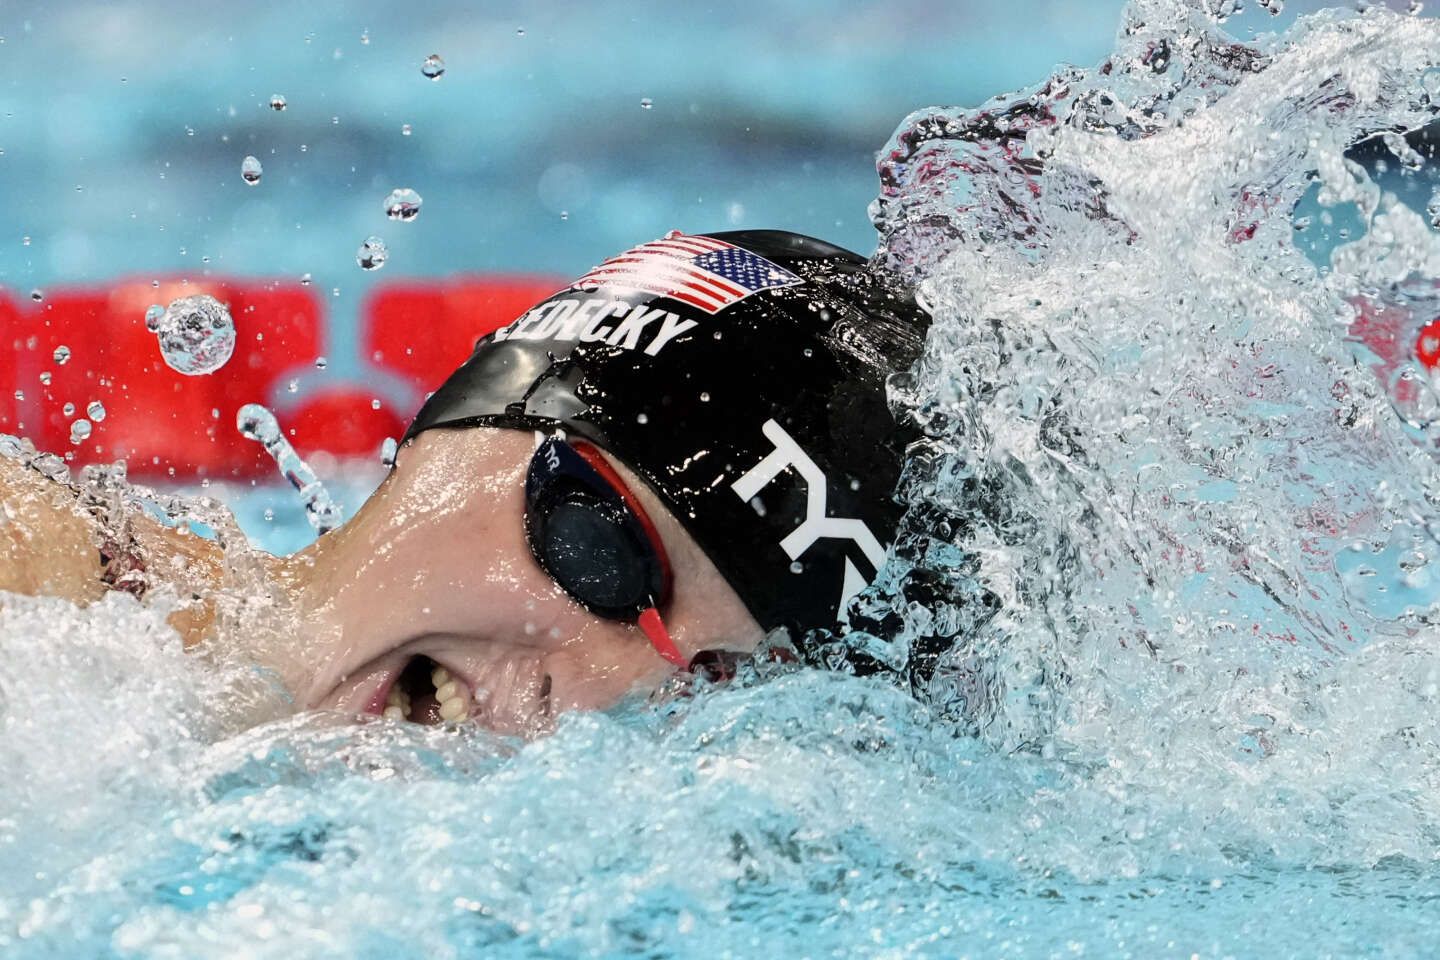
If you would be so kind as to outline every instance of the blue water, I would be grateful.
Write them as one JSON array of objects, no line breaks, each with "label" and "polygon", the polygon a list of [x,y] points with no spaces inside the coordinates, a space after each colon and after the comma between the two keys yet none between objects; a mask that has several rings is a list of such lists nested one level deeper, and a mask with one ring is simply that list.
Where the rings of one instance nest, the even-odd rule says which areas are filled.
[{"label": "blue water", "polygon": [[[234,565],[228,641],[188,655],[155,607],[118,593],[91,607],[5,597],[0,621],[0,952],[15,957],[625,956],[1140,957],[1431,956],[1440,883],[1440,639],[1435,633],[1436,388],[1407,360],[1384,372],[1350,332],[1355,297],[1413,308],[1406,330],[1434,314],[1440,249],[1418,206],[1428,169],[1394,182],[1343,162],[1357,135],[1429,122],[1440,99],[1440,36],[1434,23],[1377,9],[1303,19],[1286,38],[1249,38],[1253,16],[1225,23],[1169,0],[1140,0],[1127,12],[1107,70],[1082,71],[989,104],[991,114],[1040,103],[1056,117],[1009,153],[965,132],[975,113],[940,107],[903,121],[885,149],[887,184],[874,210],[886,262],[919,278],[937,321],[922,364],[893,384],[897,402],[928,434],[899,493],[911,507],[902,544],[866,602],[901,626],[883,635],[843,637],[894,665],[892,679],[753,665],[727,688],[678,686],[607,712],[567,716],[553,735],[527,744],[468,728],[438,729],[294,713],[285,690],[235,640],[286,625]],[[305,536],[280,493],[216,488],[251,535],[282,551]],[[1296,233],[1290,208],[1302,201],[1333,217],[1317,234]],[[915,650],[937,637],[951,645],[932,673],[916,673]],[[352,508],[369,477],[337,497]],[[282,268],[304,270],[292,246]],[[1015,83],[1042,81],[1048,62]]]}]

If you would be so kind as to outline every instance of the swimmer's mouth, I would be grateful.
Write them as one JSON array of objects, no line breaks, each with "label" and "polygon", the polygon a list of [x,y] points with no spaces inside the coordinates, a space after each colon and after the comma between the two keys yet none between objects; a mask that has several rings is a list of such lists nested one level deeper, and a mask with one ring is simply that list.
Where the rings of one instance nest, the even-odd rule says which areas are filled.
[{"label": "swimmer's mouth", "polygon": [[470,714],[471,694],[463,680],[454,676],[445,668],[423,654],[412,657],[386,693],[381,714],[387,718],[431,725],[462,720]]},{"label": "swimmer's mouth", "polygon": [[[490,708],[507,705],[502,701],[514,700],[498,691],[474,689],[458,674],[423,653],[409,657],[392,682],[375,690],[363,712],[393,720],[429,725],[477,720],[489,726],[510,726]],[[525,712],[532,723],[550,714],[551,681],[547,673],[539,680],[538,689],[532,687],[534,702]],[[490,704],[497,693],[502,703]]]}]

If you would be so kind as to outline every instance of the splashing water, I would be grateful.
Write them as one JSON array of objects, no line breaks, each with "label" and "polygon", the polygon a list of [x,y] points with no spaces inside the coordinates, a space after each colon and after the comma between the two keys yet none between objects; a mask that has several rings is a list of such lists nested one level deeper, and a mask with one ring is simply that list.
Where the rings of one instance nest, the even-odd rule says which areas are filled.
[{"label": "splashing water", "polygon": [[[1428,955],[1438,935],[1440,637],[1434,636],[1435,399],[1413,348],[1436,313],[1437,248],[1425,218],[1345,154],[1360,139],[1375,138],[1397,177],[1428,177],[1432,161],[1402,134],[1433,119],[1440,25],[1374,9],[1309,17],[1283,37],[1237,44],[1209,6],[1142,0],[1129,7],[1112,59],[972,110],[924,110],[907,119],[880,157],[882,192],[873,209],[884,264],[915,279],[937,319],[921,364],[893,383],[895,406],[925,429],[900,490],[909,512],[892,560],[829,651],[839,663],[857,647],[911,686],[793,667],[746,665],[736,683],[562,719],[554,735],[527,745],[471,730],[294,716],[245,670],[182,656],[160,613],[117,594],[84,611],[56,601],[0,602],[0,851],[14,866],[0,895],[0,946],[9,955],[255,955],[620,956],[1159,956]],[[1296,243],[1323,230],[1323,214],[1356,216],[1366,229],[1314,265]],[[247,429],[263,442],[285,439],[261,407]],[[1290,211],[1315,204],[1314,225],[1297,233]],[[97,745],[67,758],[55,742]]]},{"label": "splashing water", "polygon": [[205,293],[175,299],[167,308],[157,312],[157,306],[150,307],[146,314],[147,328],[157,335],[162,356],[169,367],[183,374],[194,376],[209,374],[221,368],[230,359],[236,344],[236,332],[228,307]]},{"label": "splashing water", "polygon": [[[1440,245],[1421,219],[1344,155],[1360,139],[1419,128],[1438,112],[1423,83],[1440,62],[1440,26],[1376,9],[1364,17],[1335,11],[1304,20],[1285,38],[1248,47],[1229,39],[1204,9],[1147,0],[1129,7],[1113,58],[1099,71],[1068,70],[1034,88],[969,111],[923,110],[907,119],[880,156],[882,194],[873,206],[885,263],[916,278],[937,320],[919,368],[894,382],[894,397],[926,430],[901,489],[910,509],[894,563],[867,599],[867,615],[897,628],[842,638],[888,663],[939,709],[997,748],[1029,750],[1090,772],[1071,800],[1089,806],[1104,792],[1127,801],[1100,870],[1160,871],[1176,851],[1206,848],[1226,859],[1367,867],[1395,855],[1423,865],[1438,857],[1440,744],[1429,732],[1440,691],[1440,638],[1435,633],[1436,484],[1434,387],[1412,357],[1418,329],[1436,315]],[[1296,249],[1290,215],[1316,178],[1321,206],[1354,205],[1368,229],[1318,269]],[[1046,856],[1083,876],[1098,874],[1074,853],[1103,856],[1084,832]],[[1384,141],[1411,175],[1422,163],[1399,136]]]},{"label": "splashing water", "polygon": [[275,462],[284,477],[299,493],[305,508],[306,517],[317,532],[323,534],[339,526],[343,519],[343,511],[332,499],[315,473],[298,454],[283,433],[273,413],[262,405],[251,403],[241,407],[237,415],[237,429],[246,438],[260,443]]}]

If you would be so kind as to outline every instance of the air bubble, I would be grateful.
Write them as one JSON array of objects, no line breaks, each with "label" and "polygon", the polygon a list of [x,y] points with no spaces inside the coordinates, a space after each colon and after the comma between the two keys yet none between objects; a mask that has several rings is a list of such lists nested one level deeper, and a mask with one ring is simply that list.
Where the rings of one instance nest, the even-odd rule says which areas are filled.
[{"label": "air bubble", "polygon": [[70,430],[70,440],[72,444],[78,444],[82,442],[90,436],[92,431],[92,427],[89,421],[82,418],[72,422]]},{"label": "air bubble", "polygon": [[648,110],[653,107],[653,100],[647,97],[640,100],[640,105],[642,109]]},{"label": "air bubble", "polygon": [[380,450],[380,457],[382,465],[388,468],[394,465],[398,451],[398,442],[392,437],[388,437],[383,440]]},{"label": "air bubble", "polygon": [[277,112],[284,111],[288,105],[286,98],[281,94],[277,93],[270,96],[269,105],[271,109]]},{"label": "air bubble", "polygon": [[57,365],[65,365],[71,357],[71,351],[69,347],[63,344],[56,347],[53,353],[53,359]]},{"label": "air bubble", "polygon": [[318,356],[315,361],[315,367],[320,370],[325,370],[328,365],[328,359],[324,356]]},{"label": "air bubble", "polygon": [[147,311],[147,325],[157,336],[162,356],[167,364],[178,372],[191,376],[209,374],[221,368],[233,354],[236,342],[236,331],[227,307],[208,294],[198,294],[175,299],[152,325]]},{"label": "air bubble", "polygon": [[406,123],[401,125],[401,132],[403,136],[411,136],[412,132],[412,124]]},{"label": "air bubble", "polygon": [[433,81],[438,80],[445,72],[446,67],[443,59],[437,54],[431,54],[425,58],[421,66],[422,73],[425,77]]},{"label": "air bubble", "polygon": [[52,380],[52,373],[45,371],[40,373],[38,378],[40,383],[47,386],[51,384]]},{"label": "air bubble", "polygon": [[262,177],[263,169],[260,161],[252,155],[244,158],[241,167],[241,176],[245,183],[252,186],[258,184]]},{"label": "air bubble", "polygon": [[1426,213],[1432,226],[1440,230],[1440,185],[1433,190],[1426,207]]},{"label": "air bubble", "polygon": [[153,333],[157,332],[160,328],[160,324],[165,312],[165,308],[161,305],[155,304],[147,308],[145,316],[145,321],[147,329]]},{"label": "air bubble", "polygon": [[641,425],[648,424],[649,420],[648,415],[642,412],[636,416],[636,422]]},{"label": "air bubble", "polygon": [[43,300],[44,296],[43,292],[39,289],[33,289],[30,294],[31,301],[39,302]]},{"label": "air bubble", "polygon": [[388,195],[385,201],[385,211],[388,218],[394,220],[408,222],[418,217],[423,200],[415,190],[408,188],[397,188]]},{"label": "air bubble", "polygon": [[377,411],[381,409],[381,401],[378,399],[371,399],[371,406],[372,410],[377,410]]},{"label": "air bubble", "polygon": [[356,260],[358,265],[367,271],[379,269],[383,267],[388,257],[388,250],[384,241],[375,235],[366,239],[357,251]]},{"label": "air bubble", "polygon": [[89,419],[95,422],[101,422],[105,420],[107,413],[106,409],[100,401],[92,401],[87,405],[86,412]]},{"label": "air bubble", "polygon": [[62,415],[67,417],[72,416],[75,412],[75,406],[73,402],[66,402],[62,408]]},{"label": "air bubble", "polygon": [[299,281],[301,285],[307,286],[312,283],[312,275],[308,272],[301,275]]}]

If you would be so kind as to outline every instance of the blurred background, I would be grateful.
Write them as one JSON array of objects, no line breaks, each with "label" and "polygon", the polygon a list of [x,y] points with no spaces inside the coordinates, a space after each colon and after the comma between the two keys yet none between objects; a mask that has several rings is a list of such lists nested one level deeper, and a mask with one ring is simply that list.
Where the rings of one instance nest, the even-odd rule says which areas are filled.
[{"label": "blurred background", "polygon": [[[772,227],[816,235],[868,254],[875,244],[865,208],[875,193],[874,156],[908,112],[932,105],[967,105],[1044,79],[1060,61],[1092,66],[1106,55],[1123,9],[1120,0],[1027,0],[1015,3],[809,0],[721,6],[651,2],[345,2],[213,4],[159,0],[113,3],[55,1],[0,5],[0,286],[25,310],[68,289],[254,278],[306,286],[322,327],[256,397],[285,416],[309,395],[339,384],[367,390],[401,423],[418,397],[362,345],[362,316],[384,285],[466,275],[573,278],[604,257],[667,232]],[[284,490],[234,496],[244,522],[275,549],[288,549],[308,536]],[[1323,3],[1290,1],[1278,18],[1254,10],[1231,25],[1240,37],[1278,28]],[[421,194],[421,213],[410,223],[386,219],[384,198],[402,186]],[[357,267],[357,247],[372,234],[389,246],[383,270]],[[17,361],[9,375],[23,392],[38,368]],[[240,172],[247,155],[260,161],[259,181],[248,184]],[[33,388],[24,404],[66,400]],[[421,67],[432,53],[444,60],[434,80]],[[183,486],[196,478],[183,461],[171,478]],[[427,336],[423,310],[410,321],[417,341]],[[127,325],[142,321],[143,301],[122,318]],[[68,342],[82,369],[85,342]],[[227,409],[214,417],[225,432],[234,415]],[[98,359],[88,372],[104,380]]]}]

